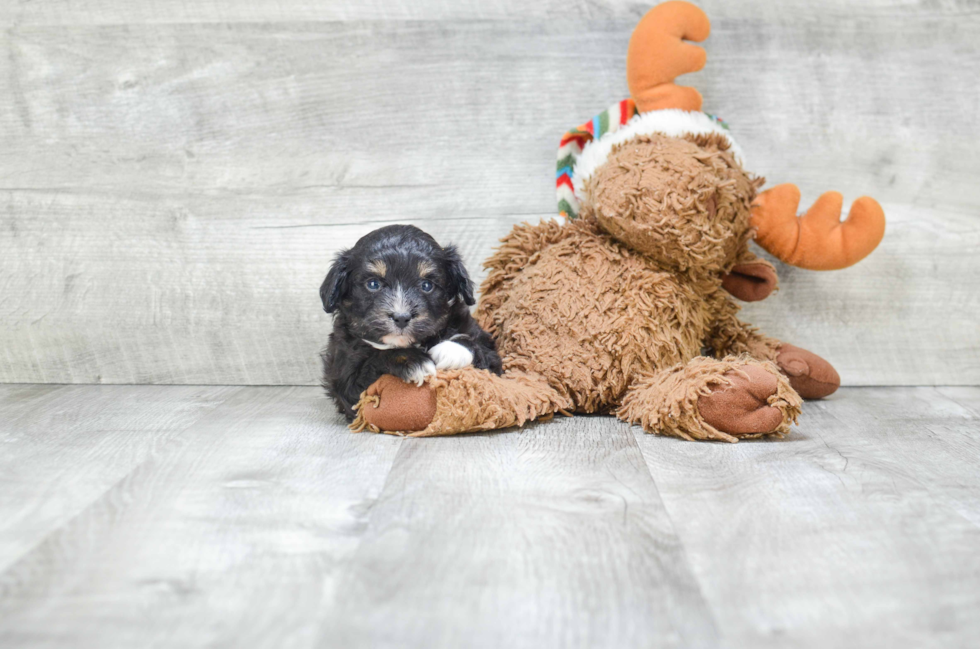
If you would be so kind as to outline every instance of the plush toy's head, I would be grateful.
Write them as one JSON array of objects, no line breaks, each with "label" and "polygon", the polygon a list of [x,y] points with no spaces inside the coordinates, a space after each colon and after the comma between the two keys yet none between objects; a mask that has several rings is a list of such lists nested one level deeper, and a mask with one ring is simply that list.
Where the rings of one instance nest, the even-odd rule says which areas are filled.
[{"label": "plush toy's head", "polygon": [[856,200],[847,221],[840,222],[841,195],[826,193],[802,219],[796,215],[800,192],[793,185],[782,185],[755,196],[763,181],[743,170],[744,155],[723,121],[701,111],[701,95],[694,89],[675,85],[675,76],[703,68],[707,56],[703,49],[686,41],[704,41],[711,30],[705,13],[687,2],[673,0],[652,8],[639,23],[630,41],[627,59],[627,78],[633,99],[621,101],[585,124],[565,134],[558,155],[558,209],[567,219],[593,215],[605,231],[666,267],[682,271],[694,268],[721,274],[730,272],[736,261],[747,254],[747,244],[752,238],[780,260],[804,268],[824,270],[849,267],[874,250],[884,234],[884,215],[878,203],[867,197]]},{"label": "plush toy's head", "polygon": [[717,273],[729,271],[751,236],[751,205],[759,183],[743,170],[731,152],[728,141],[718,134],[672,137],[659,133],[637,136],[613,148],[608,157],[583,183],[583,215],[594,215],[603,229],[632,248],[654,258],[664,267],[682,271],[694,268]]}]

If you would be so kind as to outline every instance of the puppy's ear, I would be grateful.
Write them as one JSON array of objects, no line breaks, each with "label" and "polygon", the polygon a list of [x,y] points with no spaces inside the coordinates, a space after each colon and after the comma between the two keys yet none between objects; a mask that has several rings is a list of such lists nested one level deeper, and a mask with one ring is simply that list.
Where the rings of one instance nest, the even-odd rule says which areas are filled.
[{"label": "puppy's ear", "polygon": [[334,312],[342,299],[349,289],[351,270],[350,250],[344,250],[337,255],[320,288],[320,295],[324,311],[329,314]]},{"label": "puppy's ear", "polygon": [[445,264],[448,281],[447,291],[455,297],[461,297],[467,306],[475,304],[473,288],[473,284],[468,274],[456,246],[449,246],[443,249],[445,260]]}]

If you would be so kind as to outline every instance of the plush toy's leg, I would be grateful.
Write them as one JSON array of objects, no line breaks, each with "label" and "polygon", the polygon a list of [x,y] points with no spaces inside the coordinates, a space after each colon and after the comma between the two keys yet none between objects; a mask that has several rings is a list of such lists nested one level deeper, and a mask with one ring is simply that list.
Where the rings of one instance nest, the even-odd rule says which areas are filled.
[{"label": "plush toy's leg", "polygon": [[770,360],[776,363],[783,374],[787,376],[793,388],[805,399],[820,399],[833,393],[840,387],[840,377],[831,364],[819,356],[807,350],[773,339],[761,337],[758,339],[750,340],[745,350],[751,357],[761,360]]},{"label": "plush toy's leg", "polygon": [[519,426],[528,421],[570,409],[571,401],[554,390],[540,377],[513,371],[502,377],[483,370],[466,368],[440,373],[420,387],[405,383],[392,376],[383,376],[368,388],[355,408],[358,414],[351,427],[355,431],[366,430],[413,436],[435,436]]},{"label": "plush toy's leg", "polygon": [[830,363],[816,354],[787,343],[781,343],[777,351],[775,362],[789,379],[792,386],[804,399],[820,399],[834,393],[840,387],[840,378],[837,372]]},{"label": "plush toy's leg", "polygon": [[719,360],[703,357],[643,377],[630,388],[616,413],[618,417],[630,423],[639,424],[648,432],[675,436],[690,440],[718,440],[735,442],[739,439],[786,434],[800,412],[801,399],[773,363],[742,356]]},{"label": "plush toy's leg", "polygon": [[732,313],[720,320],[708,342],[718,356],[746,354],[758,360],[773,361],[788,378],[793,388],[805,399],[820,399],[833,393],[840,387],[840,377],[831,364],[819,356],[811,352],[766,336],[753,327],[739,320]]}]

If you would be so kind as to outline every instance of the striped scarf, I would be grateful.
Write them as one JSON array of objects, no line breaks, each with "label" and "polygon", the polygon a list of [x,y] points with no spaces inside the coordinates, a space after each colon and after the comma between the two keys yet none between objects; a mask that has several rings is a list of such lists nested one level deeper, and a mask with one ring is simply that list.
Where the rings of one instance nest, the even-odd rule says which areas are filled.
[{"label": "striped scarf", "polygon": [[585,123],[565,133],[557,153],[557,164],[556,187],[559,213],[566,219],[573,219],[578,217],[579,202],[574,193],[573,182],[573,169],[577,159],[588,142],[599,138],[608,133],[616,131],[630,120],[637,112],[634,101],[630,97],[617,103]]}]

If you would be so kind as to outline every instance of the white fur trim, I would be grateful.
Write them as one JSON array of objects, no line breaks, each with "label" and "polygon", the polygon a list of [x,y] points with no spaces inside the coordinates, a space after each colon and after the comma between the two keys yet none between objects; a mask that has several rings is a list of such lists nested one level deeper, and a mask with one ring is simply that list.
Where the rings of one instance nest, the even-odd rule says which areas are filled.
[{"label": "white fur trim", "polygon": [[473,354],[468,348],[453,341],[443,341],[430,349],[429,354],[435,363],[436,369],[441,370],[459,369],[471,365],[473,360]]},{"label": "white fur trim", "polygon": [[689,134],[700,134],[717,133],[722,135],[729,141],[731,150],[740,163],[744,164],[743,152],[728,130],[703,112],[691,112],[678,109],[663,109],[636,115],[619,130],[608,133],[600,138],[587,143],[577,160],[573,172],[573,181],[575,192],[580,201],[584,196],[583,191],[585,183],[608,158],[614,146],[640,135],[660,133],[673,137]]}]

